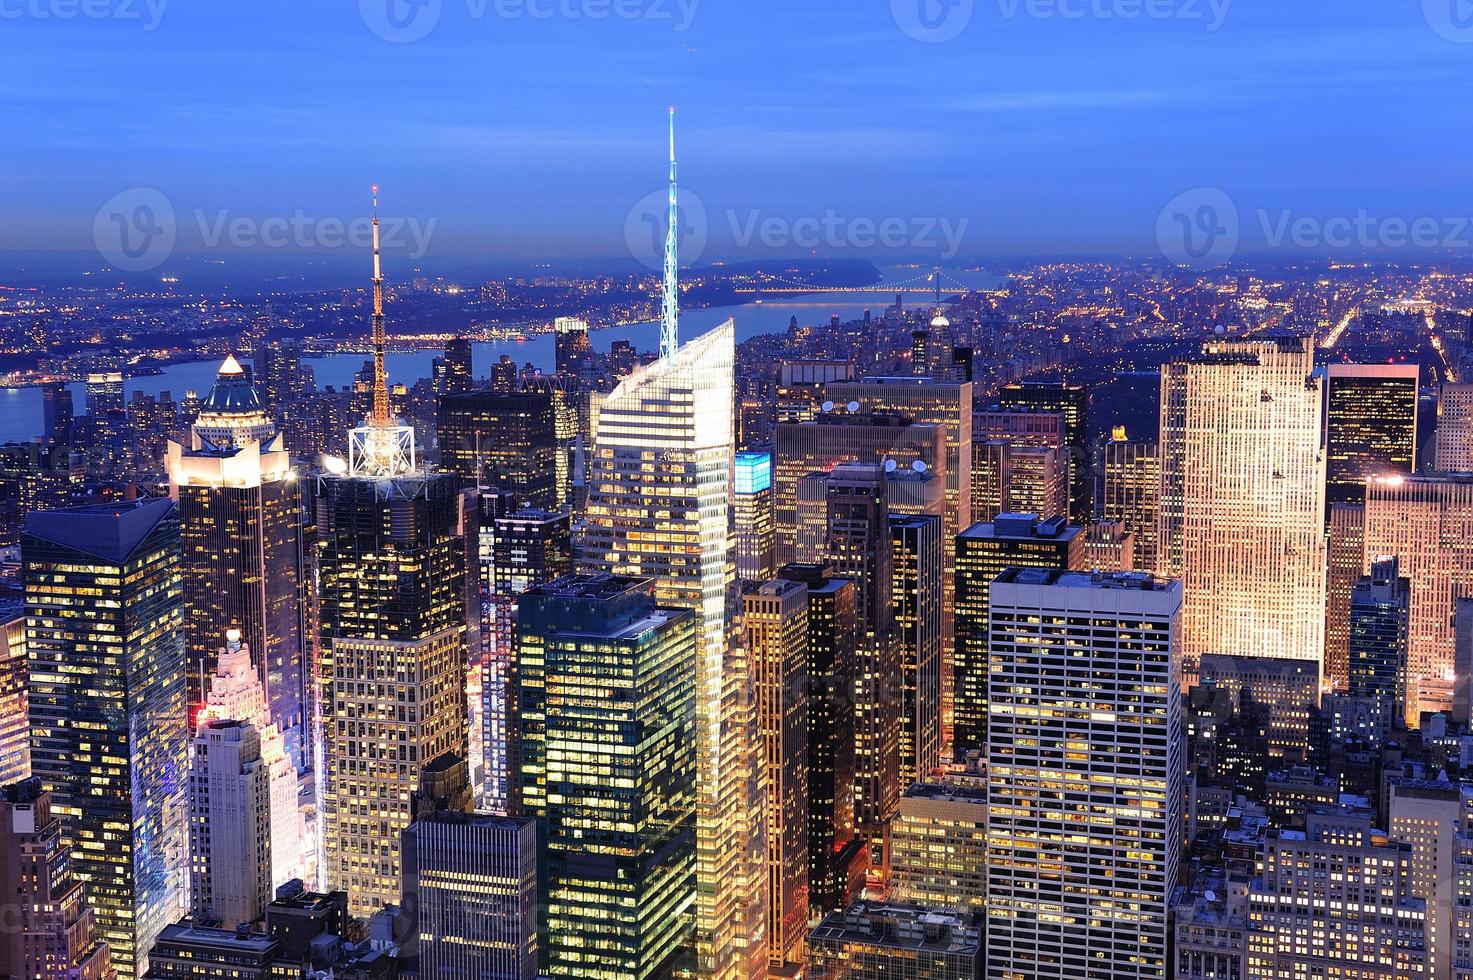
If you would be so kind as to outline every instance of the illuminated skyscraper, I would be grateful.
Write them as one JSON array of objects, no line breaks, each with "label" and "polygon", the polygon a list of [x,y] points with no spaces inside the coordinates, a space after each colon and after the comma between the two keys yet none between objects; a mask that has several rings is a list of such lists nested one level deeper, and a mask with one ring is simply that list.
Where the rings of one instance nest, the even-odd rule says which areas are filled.
[{"label": "illuminated skyscraper", "polygon": [[988,834],[987,977],[1070,980],[1092,976],[1162,980],[1167,976],[1169,905],[1184,847],[1185,758],[1178,651],[1182,597],[1181,583],[1133,573],[1106,575],[1017,568],[1005,571],[991,587],[990,618],[993,666],[988,685]]},{"label": "illuminated skyscraper", "polygon": [[226,630],[238,630],[253,655],[275,724],[280,728],[295,766],[300,770],[309,766],[306,714],[308,670],[304,669],[303,553],[301,488],[282,439],[258,400],[249,375],[233,357],[227,357],[192,429],[188,446],[170,441],[167,464],[171,495],[179,504],[190,718],[201,710]]},{"label": "illuminated skyscraper", "polygon": [[606,575],[571,576],[534,588],[522,597],[519,619],[518,696],[523,727],[516,777],[524,813],[539,821],[543,972],[552,977],[628,979],[667,976],[689,943],[696,894],[697,746],[689,735],[697,717],[698,621],[689,610],[656,607],[649,581]]},{"label": "illuminated skyscraper", "polygon": [[1329,522],[1325,626],[1325,654],[1323,671],[1326,687],[1342,691],[1347,683],[1349,668],[1349,630],[1351,593],[1365,571],[1364,562],[1364,486],[1358,503],[1330,503],[1329,508]]},{"label": "illuminated skyscraper", "polygon": [[557,317],[554,322],[555,348],[555,370],[560,373],[577,373],[591,356],[592,350],[589,333],[589,324],[583,320],[571,317]]},{"label": "illuminated skyscraper", "polygon": [[898,515],[891,512],[890,521],[892,562],[891,601],[902,672],[902,720],[900,738],[899,785],[903,788],[924,779],[941,764],[942,739],[943,619],[943,541],[940,517],[934,514]]},{"label": "illuminated skyscraper", "polygon": [[1380,698],[1390,710],[1390,717],[1405,718],[1407,693],[1408,643],[1410,624],[1409,581],[1400,575],[1398,558],[1393,556],[1373,561],[1369,575],[1356,583],[1349,606],[1349,648],[1347,686],[1351,697]]},{"label": "illuminated skyscraper", "polygon": [[189,819],[191,886],[191,907],[197,917],[216,919],[225,928],[233,928],[259,920],[272,897],[272,851],[269,770],[261,756],[260,738],[249,721],[206,720],[194,738],[189,787],[190,814]]},{"label": "illuminated skyscraper", "polygon": [[771,454],[766,452],[741,452],[736,455],[734,498],[734,518],[736,533],[737,578],[743,582],[764,581],[776,575],[776,563]]},{"label": "illuminated skyscraper", "polygon": [[1092,516],[1093,480],[1089,454],[1088,393],[1083,386],[1065,383],[1027,381],[1003,387],[999,402],[1002,409],[1009,412],[1026,411],[1060,414],[1065,422],[1063,432],[1068,456],[1067,464],[1070,505],[1068,515],[1073,522],[1083,524]]},{"label": "illuminated skyscraper", "polygon": [[974,442],[972,486],[972,521],[992,521],[1000,513],[1032,513],[1067,514],[1069,505],[1069,452],[1064,415],[1057,412],[1020,410],[1006,411],[996,409],[974,413]]},{"label": "illuminated skyscraper", "polygon": [[459,475],[464,486],[487,486],[513,495],[523,504],[551,511],[558,508],[557,465],[558,446],[552,395],[546,391],[499,392],[480,390],[446,395],[440,399],[437,430],[442,468]]},{"label": "illuminated skyscraper", "polygon": [[1416,465],[1420,365],[1414,364],[1329,364],[1326,369],[1325,445],[1326,449],[1326,503],[1363,503],[1365,482],[1375,476],[1411,475]]},{"label": "illuminated skyscraper", "polygon": [[1406,722],[1415,728],[1421,712],[1451,709],[1455,670],[1453,609],[1458,596],[1473,595],[1473,475],[1375,478],[1367,485],[1364,536],[1366,568],[1379,556],[1397,556],[1401,573],[1410,583],[1410,630],[1407,665]]},{"label": "illuminated skyscraper", "polygon": [[809,913],[808,812],[808,589],[803,583],[774,579],[743,587],[743,626],[748,653],[756,676],[759,727],[763,743],[767,791],[766,815],[769,955],[772,970],[779,976],[806,961],[804,945]]},{"label": "illuminated skyscraper", "polygon": [[1009,567],[1031,567],[1062,570],[1082,567],[1084,539],[1080,528],[1068,526],[1062,515],[1040,522],[1034,514],[1002,514],[993,522],[977,522],[957,538],[957,657],[955,682],[956,702],[954,756],[962,761],[970,751],[986,752],[989,624],[988,619],[990,587],[999,574]]},{"label": "illuminated skyscraper", "polygon": [[1447,781],[1399,780],[1389,779],[1388,828],[1393,839],[1411,846],[1410,881],[1412,895],[1426,903],[1428,978],[1451,980],[1453,967],[1453,909],[1456,879],[1457,836],[1466,828],[1469,799],[1462,787]]},{"label": "illuminated skyscraper", "polygon": [[1311,337],[1281,337],[1269,339],[1216,339],[1205,342],[1201,355],[1165,364],[1162,369],[1160,442],[1162,499],[1158,524],[1159,570],[1184,579],[1183,654],[1185,670],[1195,676],[1197,660],[1205,653],[1274,657],[1322,662],[1326,579],[1324,531],[1324,461],[1321,451],[1323,397],[1313,373],[1314,347]]},{"label": "illuminated skyscraper", "polygon": [[322,753],[323,875],[330,888],[349,891],[352,912],[363,916],[398,899],[400,834],[412,819],[410,802],[424,764],[443,755],[468,756],[465,686],[468,659],[467,506],[454,475],[430,473],[418,465],[412,428],[392,420],[388,394],[376,207],[374,226],[374,377],[372,409],[364,424],[350,432],[348,471],[319,478],[315,498],[319,548],[319,645],[323,678],[324,749]]},{"label": "illuminated skyscraper", "polygon": [[985,778],[971,774],[949,776],[945,782],[914,783],[904,794],[892,831],[892,881],[895,897],[924,906],[967,911],[980,916],[984,912],[987,896],[987,799]]},{"label": "illuminated skyscraper", "polygon": [[473,362],[473,346],[467,338],[457,336],[446,343],[444,356],[445,370],[445,381],[444,392],[455,393],[471,390],[474,381]]},{"label": "illuminated skyscraper", "polygon": [[1134,564],[1137,569],[1152,572],[1158,565],[1157,528],[1160,497],[1160,474],[1158,445],[1153,441],[1130,441],[1123,427],[1117,427],[1104,447],[1104,497],[1101,514],[1106,520],[1119,521],[1135,536]]},{"label": "illuminated skyscraper", "polygon": [[31,775],[30,756],[30,731],[28,717],[28,663],[26,651],[26,617],[21,615],[7,622],[0,622],[0,787],[26,779]]},{"label": "illuminated skyscraper", "polygon": [[8,921],[0,937],[0,976],[41,980],[111,980],[114,976],[106,943],[99,937],[94,915],[62,837],[61,818],[38,777],[0,787],[0,894],[6,895]]},{"label": "illuminated skyscraper", "polygon": [[32,768],[50,795],[76,875],[88,885],[88,897],[120,980],[133,980],[146,972],[148,952],[159,932],[184,910],[187,891],[187,806],[185,790],[188,770],[179,528],[175,505],[164,498],[86,506],[30,515],[21,544],[29,638]]},{"label": "illuminated skyscraper", "polygon": [[1444,473],[1473,473],[1473,384],[1448,382],[1440,387],[1438,398],[1438,416],[1435,438],[1434,469]]},{"label": "illuminated skyscraper", "polygon": [[756,715],[749,668],[742,646],[734,641],[736,599],[729,512],[734,464],[732,413],[734,323],[730,321],[629,376],[604,398],[597,411],[583,547],[584,564],[592,570],[654,579],[657,603],[695,611],[697,635],[696,687],[698,788],[697,829],[697,937],[702,975],[714,978],[751,977],[766,969],[763,797],[757,753]]}]

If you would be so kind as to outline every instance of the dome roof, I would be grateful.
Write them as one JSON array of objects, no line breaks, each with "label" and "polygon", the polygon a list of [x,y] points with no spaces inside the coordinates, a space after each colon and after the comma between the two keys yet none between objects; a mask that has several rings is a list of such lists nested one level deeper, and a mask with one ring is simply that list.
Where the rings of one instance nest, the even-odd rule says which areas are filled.
[{"label": "dome roof", "polygon": [[944,314],[938,311],[932,320],[930,326],[934,329],[946,328],[950,326],[950,321]]},{"label": "dome roof", "polygon": [[251,376],[231,354],[219,368],[215,383],[208,395],[201,404],[201,413],[228,414],[242,414],[260,412],[261,405],[253,387]]}]

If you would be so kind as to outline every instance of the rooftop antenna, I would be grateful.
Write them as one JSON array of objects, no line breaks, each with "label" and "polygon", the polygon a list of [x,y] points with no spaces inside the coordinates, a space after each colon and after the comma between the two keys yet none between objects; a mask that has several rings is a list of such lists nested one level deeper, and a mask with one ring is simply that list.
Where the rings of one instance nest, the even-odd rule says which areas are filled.
[{"label": "rooftop antenna", "polygon": [[667,240],[665,245],[660,354],[663,361],[672,358],[679,346],[678,325],[678,221],[677,176],[675,149],[675,106],[669,107],[669,187]]},{"label": "rooftop antenna", "polygon": [[383,302],[383,278],[381,265],[380,228],[377,196],[378,188],[376,184],[372,188],[373,312],[374,381],[372,412],[369,420],[372,427],[385,428],[391,425],[385,358],[386,341]]},{"label": "rooftop antenna", "polygon": [[942,300],[941,268],[938,266],[934,268],[933,277],[935,288],[935,303],[938,310],[940,309]]}]

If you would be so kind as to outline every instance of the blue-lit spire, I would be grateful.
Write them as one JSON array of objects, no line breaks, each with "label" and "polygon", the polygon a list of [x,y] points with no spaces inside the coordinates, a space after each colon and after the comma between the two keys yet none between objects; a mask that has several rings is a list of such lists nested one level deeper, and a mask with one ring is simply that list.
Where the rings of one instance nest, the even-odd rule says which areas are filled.
[{"label": "blue-lit spire", "polygon": [[661,359],[670,359],[679,347],[678,322],[679,311],[678,296],[678,213],[674,127],[675,108],[671,105],[669,112],[669,193],[667,239],[665,248],[660,353]]}]

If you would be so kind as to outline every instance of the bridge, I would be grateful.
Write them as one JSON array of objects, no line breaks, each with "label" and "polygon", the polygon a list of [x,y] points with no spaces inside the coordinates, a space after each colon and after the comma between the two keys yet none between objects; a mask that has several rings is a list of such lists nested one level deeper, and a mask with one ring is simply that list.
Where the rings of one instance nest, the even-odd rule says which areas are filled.
[{"label": "bridge", "polygon": [[823,286],[799,282],[778,275],[758,274],[749,285],[737,285],[734,292],[757,295],[770,294],[841,293],[871,293],[880,294],[911,293],[934,289],[936,302],[940,305],[943,288],[949,284],[949,292],[969,292],[972,288],[947,275],[938,267],[933,270],[901,281],[860,286]]}]

